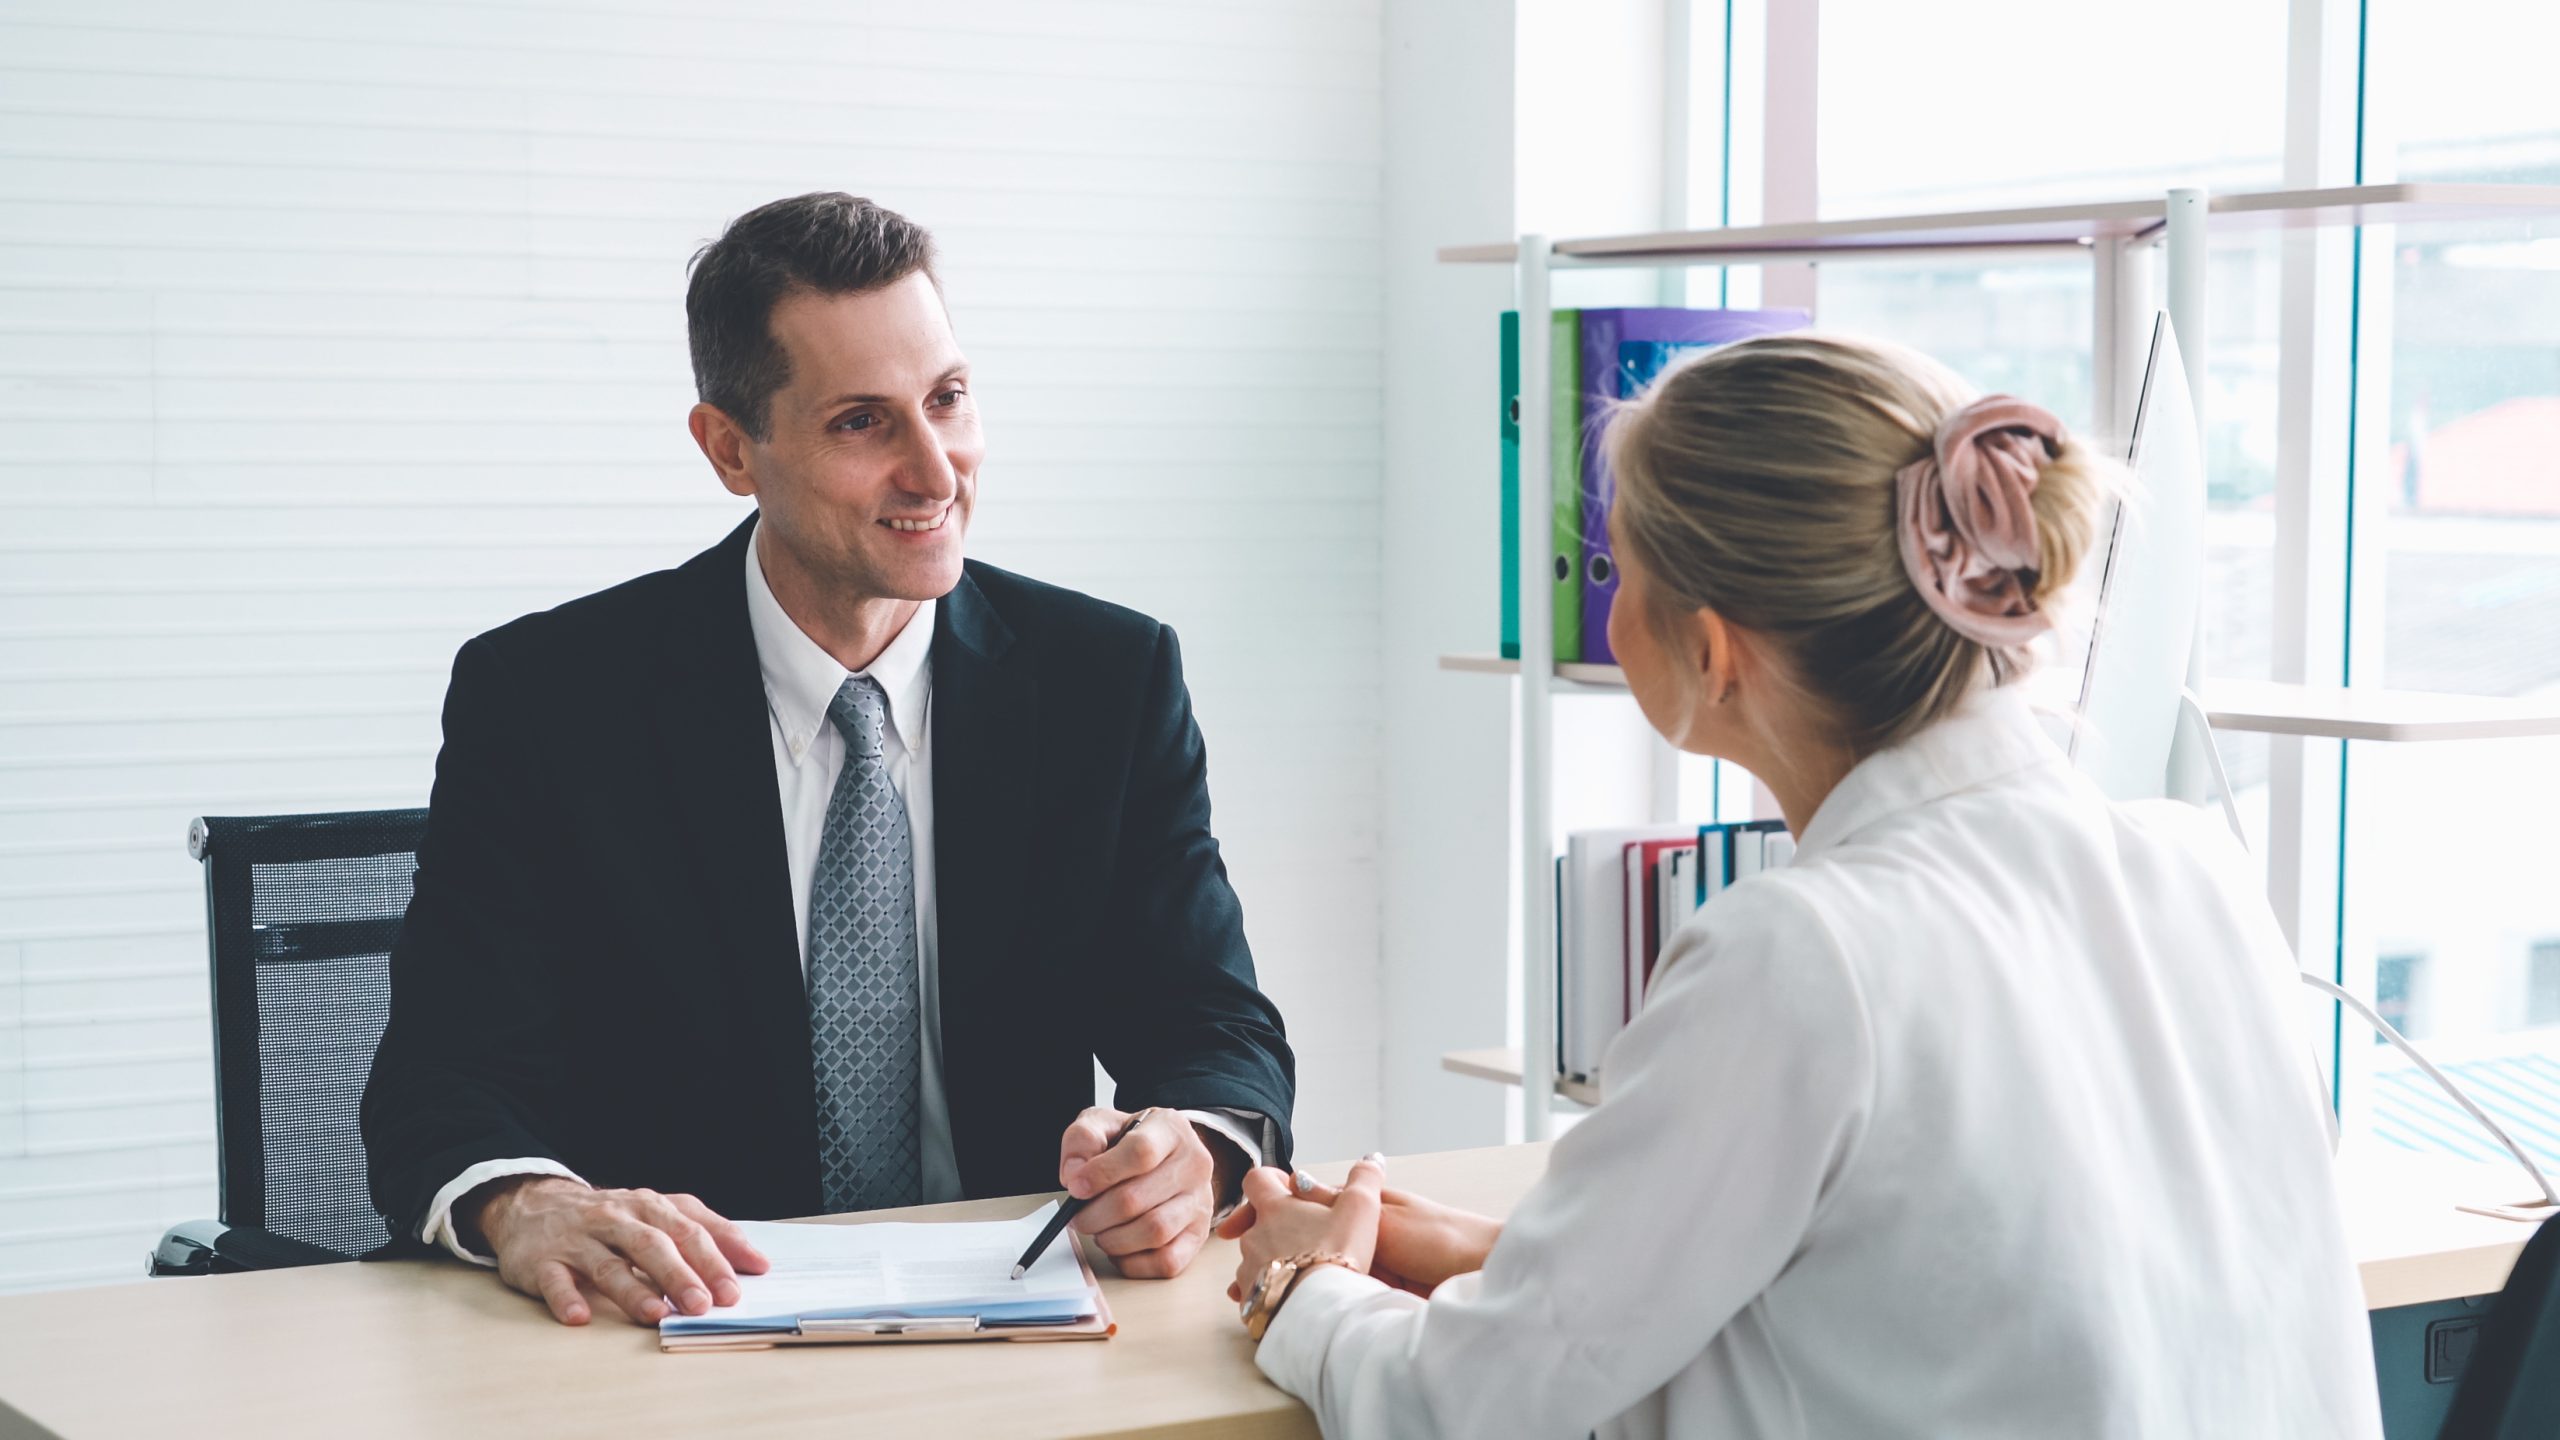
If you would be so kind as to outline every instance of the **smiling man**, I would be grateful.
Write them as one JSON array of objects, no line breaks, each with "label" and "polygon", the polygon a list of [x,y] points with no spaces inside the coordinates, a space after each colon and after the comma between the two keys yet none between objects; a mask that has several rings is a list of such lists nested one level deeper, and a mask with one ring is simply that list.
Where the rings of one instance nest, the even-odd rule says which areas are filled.
[{"label": "smiling man", "polygon": [[[689,427],[720,481],[757,513],[692,561],[477,636],[456,657],[416,892],[392,959],[392,1010],[362,1110],[374,1197],[395,1229],[489,1265],[568,1324],[586,1321],[599,1294],[640,1322],[727,1302],[762,1261],[729,1222],[1064,1188],[1091,1201],[1075,1222],[1133,1276],[1178,1274],[1251,1165],[1289,1163],[1293,1069],[1278,1013],[1260,991],[1211,826],[1204,756],[1171,630],[1142,615],[963,559],[986,444],[924,230],[863,198],[823,192],[752,210],[696,257],[686,305],[698,399]],[[1093,1105],[1094,1059],[1117,1079],[1116,1109]]]}]

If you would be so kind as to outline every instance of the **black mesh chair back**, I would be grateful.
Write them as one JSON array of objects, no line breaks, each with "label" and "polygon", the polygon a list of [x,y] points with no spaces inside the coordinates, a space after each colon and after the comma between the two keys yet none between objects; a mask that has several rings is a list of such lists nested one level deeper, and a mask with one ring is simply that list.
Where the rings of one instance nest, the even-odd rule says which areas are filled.
[{"label": "black mesh chair back", "polygon": [[428,811],[408,810],[196,820],[189,848],[205,865],[211,957],[221,1220],[228,1227],[253,1227],[353,1259],[385,1246],[389,1228],[371,1201],[357,1114],[389,1007],[389,953],[406,911]]},{"label": "black mesh chair back", "polygon": [[2488,1309],[2439,1435],[2441,1440],[2543,1440],[2560,1435],[2560,1218],[2545,1218],[2527,1244],[2501,1290]]}]

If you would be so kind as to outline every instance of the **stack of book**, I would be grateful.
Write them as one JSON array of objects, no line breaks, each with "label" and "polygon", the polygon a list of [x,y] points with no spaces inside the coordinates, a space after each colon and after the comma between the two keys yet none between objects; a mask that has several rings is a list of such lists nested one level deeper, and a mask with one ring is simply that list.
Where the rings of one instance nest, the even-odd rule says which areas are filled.
[{"label": "stack of book", "polygon": [[1734,884],[1788,863],[1795,843],[1779,820],[1702,825],[1651,826],[1574,832],[1557,864],[1558,1073],[1597,1084],[1607,1046],[1640,1009],[1649,981],[1668,940],[1696,911]]},{"label": "stack of book", "polygon": [[[1554,504],[1551,527],[1555,658],[1560,662],[1615,663],[1606,632],[1618,580],[1605,523],[1615,488],[1598,440],[1612,405],[1639,395],[1679,355],[1755,335],[1802,327],[1810,318],[1803,310],[1715,310],[1651,307],[1552,311],[1549,411]],[[1501,318],[1502,376],[1503,542],[1501,654],[1519,658],[1520,571],[1519,478],[1520,358],[1518,313],[1506,312]]]}]

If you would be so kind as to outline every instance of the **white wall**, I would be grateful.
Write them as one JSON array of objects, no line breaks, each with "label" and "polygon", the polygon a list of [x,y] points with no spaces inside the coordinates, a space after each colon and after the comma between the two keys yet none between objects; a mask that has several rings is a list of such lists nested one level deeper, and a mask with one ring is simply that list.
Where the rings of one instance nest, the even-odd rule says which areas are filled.
[{"label": "white wall", "polygon": [[[477,630],[695,552],[738,516],[684,437],[683,261],[733,213],[813,187],[868,192],[938,231],[959,335],[977,362],[991,445],[975,554],[1154,612],[1182,629],[1229,858],[1265,979],[1300,1050],[1300,1134],[1309,1155],[1355,1154],[1377,1140],[1382,605],[1406,593],[1382,566],[1381,15],[1376,0],[1081,5],[551,0],[544,4],[15,0],[0,19],[0,1289],[127,1277],[164,1221],[211,1212],[213,1159],[201,881],[180,843],[189,816],[423,803],[449,656]],[[1491,385],[1489,307],[1469,302],[1487,342],[1469,350]],[[1491,553],[1490,510],[1466,562]]]},{"label": "white wall", "polygon": [[[1498,317],[1515,300],[1509,267],[1435,264],[1435,248],[1541,230],[1555,237],[1654,228],[1661,213],[1663,0],[1388,1],[1387,13],[1385,625],[1384,1115],[1388,1148],[1409,1151],[1498,1143],[1516,1131],[1517,1091],[1441,1072],[1438,1058],[1449,1050],[1518,1042],[1517,836],[1511,833],[1514,693],[1502,681],[1438,670],[1442,654],[1493,651],[1498,636]],[[1648,814],[1649,730],[1624,697],[1560,698],[1554,716],[1556,830],[1639,822]],[[1654,304],[1659,282],[1651,271],[1585,271],[1555,277],[1557,304]],[[1688,813],[1708,813],[1703,788]]]},{"label": "white wall", "polygon": [[1509,1091],[1440,1071],[1441,1053],[1502,1043],[1510,1001],[1504,961],[1510,928],[1510,701],[1503,681],[1438,670],[1441,654],[1494,649],[1499,621],[1498,314],[1513,298],[1508,268],[1436,264],[1438,246],[1499,238],[1512,232],[1513,5],[1479,0],[1388,0],[1386,8],[1386,296],[1383,677],[1385,739],[1382,957],[1384,1144],[1391,1153],[1501,1142]]}]

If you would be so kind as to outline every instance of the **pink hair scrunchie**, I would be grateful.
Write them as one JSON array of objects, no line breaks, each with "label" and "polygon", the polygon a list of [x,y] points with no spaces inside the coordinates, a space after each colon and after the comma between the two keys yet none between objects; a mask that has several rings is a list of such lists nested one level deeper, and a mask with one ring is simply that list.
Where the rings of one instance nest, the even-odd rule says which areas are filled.
[{"label": "pink hair scrunchie", "polygon": [[2035,604],[2031,593],[2038,576],[2038,528],[2031,502],[2042,459],[2058,456],[2065,435],[2059,420],[2045,409],[2004,394],[1974,401],[1948,417],[1938,430],[1932,454],[1902,468],[1896,475],[1900,549],[1905,568],[1926,602],[1957,632],[1987,646],[2004,648],[2027,644],[2053,623]]}]

